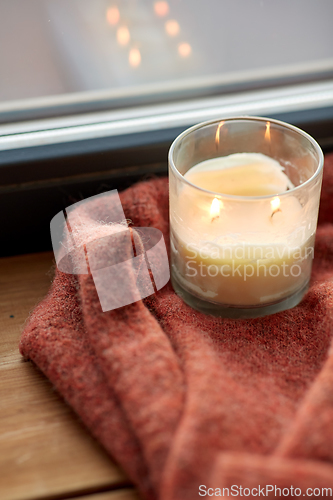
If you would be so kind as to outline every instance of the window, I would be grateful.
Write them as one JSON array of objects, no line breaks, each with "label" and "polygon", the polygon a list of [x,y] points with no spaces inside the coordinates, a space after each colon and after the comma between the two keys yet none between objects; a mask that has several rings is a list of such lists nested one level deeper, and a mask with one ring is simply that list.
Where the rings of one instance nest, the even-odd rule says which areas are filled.
[{"label": "window", "polygon": [[[176,135],[189,126],[204,120],[226,116],[248,114],[279,118],[300,126],[314,135],[325,148],[333,147],[333,4],[331,0],[23,0],[0,0],[0,190],[17,221],[23,216],[16,206],[24,202],[29,206],[30,220],[41,221],[40,206],[42,202],[45,220],[68,204],[68,198],[75,199],[93,194],[99,189],[124,185],[145,174],[165,172],[168,147]],[[36,223],[36,232],[43,223]]]}]

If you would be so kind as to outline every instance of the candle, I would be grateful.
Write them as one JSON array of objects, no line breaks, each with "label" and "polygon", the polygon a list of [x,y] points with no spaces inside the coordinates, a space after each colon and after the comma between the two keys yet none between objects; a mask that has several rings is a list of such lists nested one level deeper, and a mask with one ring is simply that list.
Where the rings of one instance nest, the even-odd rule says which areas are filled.
[{"label": "candle", "polygon": [[226,119],[222,122],[208,122],[189,129],[175,140],[169,152],[171,272],[174,289],[186,302],[199,310],[217,315],[237,317],[256,317],[294,306],[300,301],[308,286],[311,271],[323,164],[322,152],[314,140],[294,127],[277,121],[247,117]]},{"label": "candle", "polygon": [[[281,202],[278,194],[294,187],[278,162],[262,154],[241,153],[204,161],[193,167],[183,177],[196,186],[212,191],[217,194],[209,204],[200,196],[200,192],[193,193],[189,186],[184,185],[175,209],[178,215],[172,228],[172,242],[176,265],[177,278],[183,286],[205,299],[209,299],[222,304],[254,306],[284,298],[306,284],[313,255],[313,235],[306,239],[303,231],[298,229],[301,221],[302,206],[296,196],[291,196]],[[217,193],[249,197],[276,195],[260,201],[248,199],[244,207],[244,200],[223,200]],[[195,225],[184,226],[179,222],[183,220],[195,220]]]},{"label": "candle", "polygon": [[202,188],[222,194],[227,194],[243,196],[261,196],[280,193],[295,187],[284,172],[282,166],[275,160],[267,156],[260,153],[243,153],[239,154],[234,154],[224,157],[220,157],[204,161],[193,167],[183,177],[193,184]]}]

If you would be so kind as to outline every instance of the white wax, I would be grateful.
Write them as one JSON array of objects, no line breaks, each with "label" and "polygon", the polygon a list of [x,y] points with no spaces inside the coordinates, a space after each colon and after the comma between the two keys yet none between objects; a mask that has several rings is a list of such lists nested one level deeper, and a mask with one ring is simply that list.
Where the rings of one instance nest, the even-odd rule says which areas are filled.
[{"label": "white wax", "polygon": [[275,160],[260,153],[240,153],[223,157],[215,158],[201,162],[190,169],[184,176],[187,180],[200,187],[223,194],[228,194],[246,196],[258,196],[281,193],[294,187],[290,180],[283,171],[283,167]]},{"label": "white wax", "polygon": [[[308,247],[312,249],[313,241],[312,233],[305,230],[301,203],[293,193],[278,197],[288,189],[292,189],[293,185],[278,162],[262,154],[242,153],[201,162],[185,173],[185,179],[197,186],[222,195],[197,190],[186,184],[182,185],[177,197],[172,202],[173,209],[171,213],[171,247],[175,272],[181,285],[199,296],[219,303],[235,305],[260,305],[264,303],[281,299],[299,289],[308,277],[311,264],[312,254],[307,252]],[[264,266],[274,269],[278,276],[265,275]],[[253,274],[244,278],[244,272],[249,274],[252,268]],[[272,208],[277,200],[278,210]],[[235,275],[232,270],[240,266]],[[207,271],[208,267],[213,270],[211,274]]]}]

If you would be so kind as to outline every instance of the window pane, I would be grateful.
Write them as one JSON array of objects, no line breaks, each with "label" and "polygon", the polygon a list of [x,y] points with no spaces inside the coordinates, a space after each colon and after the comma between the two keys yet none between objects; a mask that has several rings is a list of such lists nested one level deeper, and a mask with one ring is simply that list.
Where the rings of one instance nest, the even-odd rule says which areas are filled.
[{"label": "window pane", "polygon": [[52,113],[56,114],[56,105],[77,102],[79,110],[83,102],[93,103],[99,100],[109,100],[109,107],[116,106],[120,99],[125,97],[125,102],[158,101],[172,95],[185,96],[210,93],[232,88],[250,88],[255,83],[264,86],[268,80],[281,82],[300,81],[325,77],[333,74],[333,4],[332,0],[120,0],[0,0],[0,112],[30,108],[32,115],[35,107],[54,106]]}]

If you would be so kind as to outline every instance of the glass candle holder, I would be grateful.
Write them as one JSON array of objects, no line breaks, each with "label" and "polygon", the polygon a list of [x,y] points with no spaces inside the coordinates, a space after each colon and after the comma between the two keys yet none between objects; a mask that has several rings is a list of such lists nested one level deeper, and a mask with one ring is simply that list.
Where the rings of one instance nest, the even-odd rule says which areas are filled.
[{"label": "glass candle holder", "polygon": [[199,124],[183,132],[173,143],[169,152],[171,271],[171,279],[175,291],[188,304],[199,311],[217,316],[236,318],[255,318],[291,308],[300,302],[309,285],[314,249],[323,167],[323,153],[314,139],[296,127],[279,121],[256,117],[238,117]]}]

